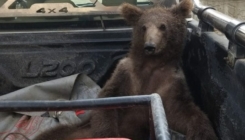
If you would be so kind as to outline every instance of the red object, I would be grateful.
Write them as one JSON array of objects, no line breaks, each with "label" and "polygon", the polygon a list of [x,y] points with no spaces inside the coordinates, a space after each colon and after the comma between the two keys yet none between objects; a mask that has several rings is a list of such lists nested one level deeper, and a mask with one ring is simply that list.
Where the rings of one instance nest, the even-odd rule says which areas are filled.
[{"label": "red object", "polygon": [[131,139],[121,138],[89,138],[85,139],[73,139],[76,140],[129,140]]},{"label": "red object", "polygon": [[84,114],[86,112],[83,110],[76,110],[75,113],[77,116],[81,114]]}]

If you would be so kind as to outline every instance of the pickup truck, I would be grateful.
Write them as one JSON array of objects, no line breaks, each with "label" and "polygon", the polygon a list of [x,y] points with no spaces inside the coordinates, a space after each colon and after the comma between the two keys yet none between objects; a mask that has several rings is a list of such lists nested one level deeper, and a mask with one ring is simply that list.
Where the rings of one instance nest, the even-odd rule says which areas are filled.
[{"label": "pickup truck", "polygon": [[[80,1],[75,0],[0,0],[0,95],[4,95],[31,85],[64,77],[79,73],[83,73],[87,75],[102,87],[105,82],[109,77],[118,61],[127,53],[130,46],[132,28],[128,26],[119,14],[117,8],[123,2],[131,3],[143,8],[151,7],[155,3],[161,2],[167,7],[175,3],[175,0],[87,0]],[[237,20],[222,13],[209,6],[202,5],[199,0],[193,0],[194,5],[193,14],[198,18],[192,18],[193,16],[187,19],[187,32],[186,43],[182,59],[182,65],[190,88],[196,104],[207,114],[219,138],[223,140],[240,140],[245,139],[245,61],[245,22]],[[166,137],[156,137],[159,140]]]}]

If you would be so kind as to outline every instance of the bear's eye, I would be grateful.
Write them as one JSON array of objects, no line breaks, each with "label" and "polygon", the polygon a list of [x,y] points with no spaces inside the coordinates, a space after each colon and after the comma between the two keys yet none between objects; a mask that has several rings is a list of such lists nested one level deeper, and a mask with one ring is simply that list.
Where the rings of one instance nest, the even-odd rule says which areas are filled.
[{"label": "bear's eye", "polygon": [[165,31],[166,29],[166,28],[165,24],[161,24],[159,28],[160,30]]},{"label": "bear's eye", "polygon": [[142,31],[146,31],[146,26],[144,24],[142,27]]}]

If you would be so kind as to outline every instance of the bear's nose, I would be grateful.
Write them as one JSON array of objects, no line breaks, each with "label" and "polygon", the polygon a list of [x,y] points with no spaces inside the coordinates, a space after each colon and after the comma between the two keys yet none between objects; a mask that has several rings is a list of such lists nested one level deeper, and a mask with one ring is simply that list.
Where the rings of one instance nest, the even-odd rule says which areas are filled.
[{"label": "bear's nose", "polygon": [[156,48],[155,44],[151,43],[145,43],[144,48],[146,54],[153,54],[155,52],[155,48]]}]

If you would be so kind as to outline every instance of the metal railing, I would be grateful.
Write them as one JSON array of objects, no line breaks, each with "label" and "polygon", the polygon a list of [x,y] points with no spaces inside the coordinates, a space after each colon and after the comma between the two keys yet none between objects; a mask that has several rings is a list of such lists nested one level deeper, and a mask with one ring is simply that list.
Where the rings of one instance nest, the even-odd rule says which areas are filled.
[{"label": "metal railing", "polygon": [[225,34],[229,40],[242,46],[245,47],[245,23],[244,21],[240,21],[215,10],[214,8],[202,5],[199,0],[193,0],[194,4],[194,6],[193,13],[197,15],[199,18],[201,20],[207,23]]},{"label": "metal railing", "polygon": [[60,111],[73,110],[82,109],[86,110],[91,109],[105,109],[126,108],[133,107],[142,105],[145,106],[150,106],[149,110],[151,113],[149,120],[153,125],[151,125],[151,134],[155,134],[156,135],[151,135],[151,139],[162,140],[170,140],[170,136],[168,128],[168,124],[166,118],[165,112],[163,106],[161,98],[158,94],[154,93],[155,94],[148,95],[128,96],[108,98],[90,99],[75,101],[46,101],[48,100],[40,101],[1,101],[0,104],[0,112],[10,112],[19,111],[17,112],[23,111],[27,112],[34,111]]}]

